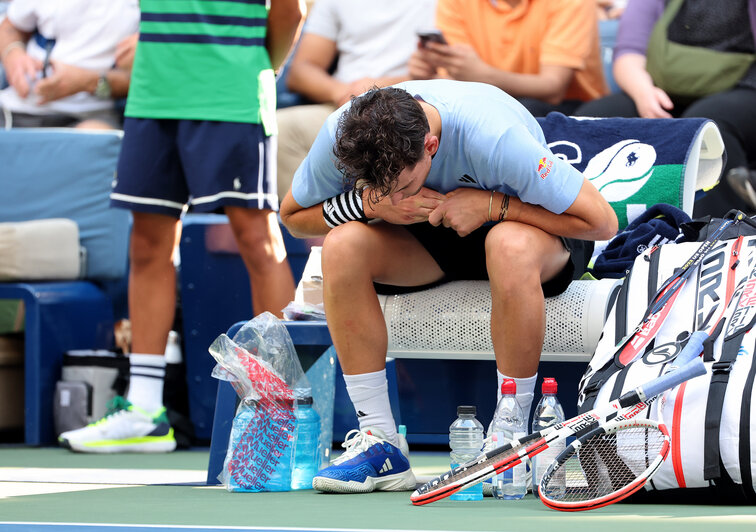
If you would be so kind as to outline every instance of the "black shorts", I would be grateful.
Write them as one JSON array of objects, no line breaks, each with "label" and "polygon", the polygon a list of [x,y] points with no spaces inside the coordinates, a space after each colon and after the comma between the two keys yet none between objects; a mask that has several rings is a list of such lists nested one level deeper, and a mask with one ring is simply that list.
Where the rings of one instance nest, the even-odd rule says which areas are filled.
[{"label": "black shorts", "polygon": [[[379,294],[392,295],[413,292],[430,288],[455,280],[488,280],[485,252],[485,240],[488,233],[494,225],[485,225],[465,237],[461,237],[452,229],[441,226],[435,227],[428,223],[420,223],[404,226],[412,234],[429,253],[444,272],[444,277],[439,281],[421,286],[411,287],[396,286],[374,283],[376,289]],[[542,285],[545,298],[557,296],[566,290],[571,281],[578,278],[585,272],[593,251],[594,242],[560,237],[565,247],[570,253],[570,258],[559,274]]]}]

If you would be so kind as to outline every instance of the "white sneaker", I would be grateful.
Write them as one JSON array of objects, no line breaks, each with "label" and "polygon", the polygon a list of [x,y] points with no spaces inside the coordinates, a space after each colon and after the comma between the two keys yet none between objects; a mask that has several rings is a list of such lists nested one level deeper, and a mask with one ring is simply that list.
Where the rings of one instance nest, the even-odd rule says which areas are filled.
[{"label": "white sneaker", "polygon": [[109,405],[108,413],[102,419],[85,427],[62,433],[58,439],[62,446],[77,452],[94,453],[115,453],[126,452],[149,453],[172,452],[176,447],[173,430],[170,426],[164,408],[151,415],[118,395]]},{"label": "white sneaker", "polygon": [[416,479],[410,467],[408,445],[404,436],[398,433],[399,447],[386,441],[385,436],[379,429],[367,428],[363,430],[352,430],[348,433],[342,446],[346,451],[333,461],[331,465],[317,473],[313,480],[313,488],[321,491],[335,493],[365,493],[375,491],[405,491],[414,490],[416,486]]}]

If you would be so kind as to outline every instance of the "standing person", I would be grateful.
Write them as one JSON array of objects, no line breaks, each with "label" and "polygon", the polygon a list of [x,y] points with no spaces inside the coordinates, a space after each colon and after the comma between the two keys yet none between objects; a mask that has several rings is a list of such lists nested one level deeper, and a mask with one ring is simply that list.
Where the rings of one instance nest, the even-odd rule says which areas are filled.
[{"label": "standing person", "polygon": [[279,198],[283,198],[289,187],[297,168],[307,154],[321,126],[330,113],[354,96],[358,95],[375,86],[383,87],[410,79],[408,62],[417,45],[417,30],[433,25],[436,0],[385,0],[378,2],[367,0],[318,0],[309,14],[301,37],[291,60],[286,80],[288,89],[306,98],[313,104],[288,107],[277,111],[279,138],[277,166]]},{"label": "standing person", "polygon": [[436,23],[448,44],[433,42],[418,49],[410,61],[410,72],[414,79],[427,79],[437,76],[466,81],[475,81],[495,85],[519,100],[535,116],[543,116],[554,110],[570,115],[580,104],[608,93],[601,60],[596,4],[585,0],[438,0]]},{"label": "standing person", "polygon": [[281,65],[301,24],[302,8],[298,0],[273,0],[268,10],[265,0],[242,2],[209,2],[197,0],[170,5],[177,11],[166,12],[163,1],[143,0],[139,41],[134,62],[133,81],[126,108],[125,133],[111,205],[132,210],[134,216],[130,249],[129,310],[133,332],[129,392],[101,422],[59,436],[62,445],[81,452],[167,452],[176,446],[162,403],[166,340],[174,318],[175,296],[175,273],[173,258],[180,232],[180,216],[188,203],[197,211],[225,210],[250,277],[254,314],[269,311],[278,314],[293,297],[294,285],[276,215],[278,206],[272,148],[275,131],[275,78],[272,66]]},{"label": "standing person", "polygon": [[586,266],[581,240],[611,239],[618,227],[615,213],[590,182],[549,150],[537,121],[514,99],[491,85],[444,80],[411,81],[364,94],[333,113],[325,123],[282,203],[281,218],[292,233],[302,237],[326,234],[322,252],[325,309],[329,330],[338,354],[348,392],[358,416],[360,428],[348,434],[344,454],[314,478],[314,488],[339,493],[414,489],[415,479],[409,466],[407,442],[397,431],[390,410],[385,369],[388,334],[376,294],[414,291],[457,279],[490,279],[492,301],[491,330],[499,380],[515,377],[520,404],[529,412],[545,330],[544,298],[560,294]]},{"label": "standing person", "polygon": [[[659,118],[696,117],[710,118],[715,121],[722,135],[727,156],[722,175],[729,177],[731,169],[739,170],[731,177],[748,176],[747,166],[756,160],[756,0],[734,0],[727,3],[727,9],[715,10],[707,0],[634,0],[629,2],[620,21],[614,52],[613,67],[614,78],[622,91],[588,103],[580,107],[575,114],[582,116]],[[737,195],[726,178],[695,202],[693,216],[722,216],[733,207],[753,212],[756,207]]]}]

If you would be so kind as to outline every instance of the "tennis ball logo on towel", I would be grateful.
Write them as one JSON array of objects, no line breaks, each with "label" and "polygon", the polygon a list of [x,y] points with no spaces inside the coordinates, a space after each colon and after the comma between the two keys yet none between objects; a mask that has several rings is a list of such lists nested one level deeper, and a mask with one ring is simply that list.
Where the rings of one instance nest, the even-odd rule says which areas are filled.
[{"label": "tennis ball logo on towel", "polygon": [[638,141],[634,139],[627,139],[601,151],[589,161],[583,173],[592,182],[607,201],[612,202],[623,201],[637,193],[646,183],[653,174],[653,167],[656,161],[656,151],[653,146]]}]

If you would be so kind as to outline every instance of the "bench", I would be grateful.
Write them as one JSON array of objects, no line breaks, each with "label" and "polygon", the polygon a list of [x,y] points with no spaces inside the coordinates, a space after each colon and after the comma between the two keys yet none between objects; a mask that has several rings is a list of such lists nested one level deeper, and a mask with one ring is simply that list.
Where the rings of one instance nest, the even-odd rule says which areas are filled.
[{"label": "bench", "polygon": [[23,300],[25,309],[24,346],[25,369],[24,386],[25,419],[24,438],[27,445],[49,444],[55,441],[52,412],[55,383],[59,379],[63,354],[72,349],[110,349],[113,345],[113,324],[119,301],[125,307],[125,281],[131,215],[126,211],[109,208],[108,198],[115,172],[122,136],[118,131],[88,132],[69,129],[40,129],[0,130],[0,222],[18,222],[48,218],[69,218],[78,224],[80,244],[87,252],[84,278],[66,281],[0,282],[0,299]]}]

